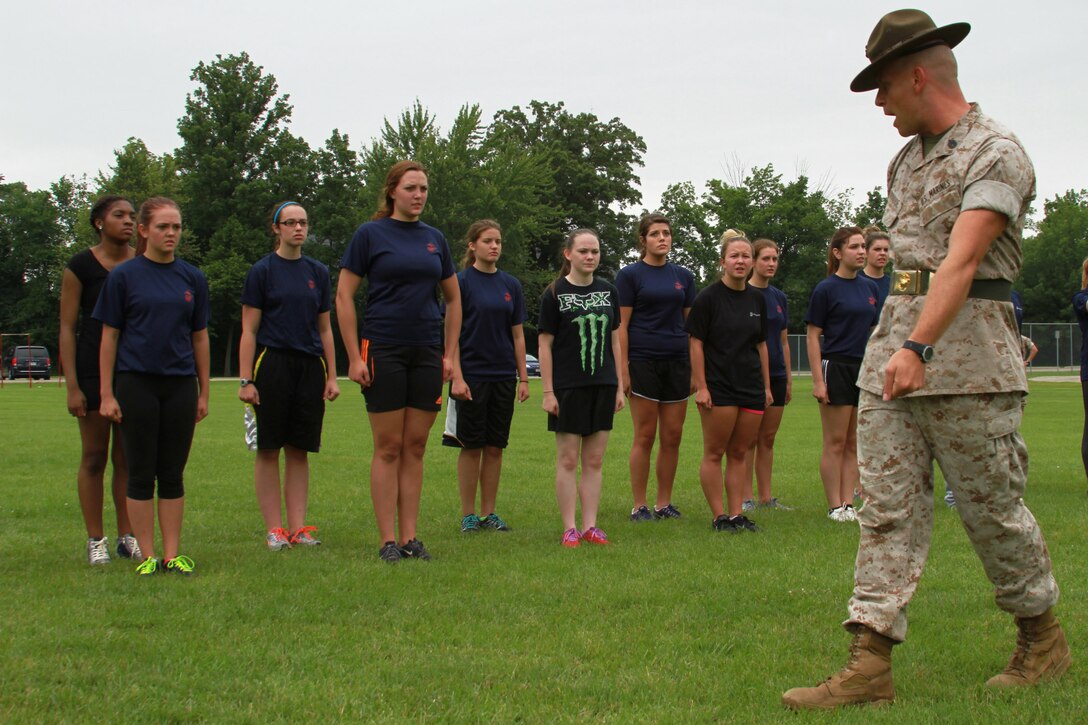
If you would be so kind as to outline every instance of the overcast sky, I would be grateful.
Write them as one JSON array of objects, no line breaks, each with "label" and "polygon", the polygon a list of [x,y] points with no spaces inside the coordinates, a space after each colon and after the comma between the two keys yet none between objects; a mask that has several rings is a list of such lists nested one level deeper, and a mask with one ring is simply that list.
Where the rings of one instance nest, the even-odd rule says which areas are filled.
[{"label": "overcast sky", "polygon": [[[66,174],[95,176],[131,135],[142,138],[154,153],[172,152],[180,143],[176,131],[196,63],[243,50],[277,80],[295,108],[291,129],[316,147],[336,128],[348,134],[357,150],[418,97],[446,129],[461,104],[479,103],[488,119],[495,111],[534,100],[564,101],[571,112],[591,111],[604,121],[615,116],[643,137],[648,147],[641,175],[644,207],[654,208],[668,184],[729,177],[731,167],[771,164],[789,180],[802,173],[833,192],[853,188],[859,201],[867,190],[884,184],[886,163],[903,142],[868,94],[851,94],[847,84],[867,64],[863,48],[878,17],[900,5],[827,0],[815,2],[702,0],[541,0],[531,3],[491,0],[403,0],[399,2],[234,2],[230,0],[157,2],[35,0],[3,3],[0,13],[3,97],[0,101],[0,175],[38,189]],[[926,8],[938,25],[967,20],[973,31],[956,50],[964,93],[1017,132],[1037,166],[1040,201],[1088,185],[1088,141],[1083,38],[1088,22],[1088,4],[1081,0],[944,0]]]}]

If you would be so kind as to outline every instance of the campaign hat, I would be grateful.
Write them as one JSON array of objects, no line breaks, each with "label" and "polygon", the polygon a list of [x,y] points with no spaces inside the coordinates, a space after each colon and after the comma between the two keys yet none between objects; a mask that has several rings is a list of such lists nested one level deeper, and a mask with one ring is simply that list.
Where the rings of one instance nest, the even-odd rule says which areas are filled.
[{"label": "campaign hat", "polygon": [[854,93],[873,90],[878,87],[881,70],[891,61],[936,45],[945,45],[952,49],[970,33],[970,23],[960,22],[938,27],[927,13],[914,9],[902,9],[884,15],[873,30],[866,46],[866,55],[871,63],[857,75],[849,86]]}]

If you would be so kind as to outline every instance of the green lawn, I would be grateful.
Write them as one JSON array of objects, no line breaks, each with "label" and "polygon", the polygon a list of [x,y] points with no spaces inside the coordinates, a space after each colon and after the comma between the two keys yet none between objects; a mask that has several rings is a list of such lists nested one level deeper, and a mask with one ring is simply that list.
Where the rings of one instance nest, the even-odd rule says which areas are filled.
[{"label": "green lawn", "polygon": [[981,684],[1004,665],[1015,639],[1013,621],[994,606],[990,588],[953,511],[938,504],[930,564],[913,604],[911,637],[894,654],[899,701],[893,708],[787,716],[778,699],[788,687],[816,683],[843,663],[848,637],[839,627],[851,589],[857,529],[827,521],[817,469],[820,436],[817,410],[802,377],[780,433],[775,493],[797,510],[755,515],[763,534],[715,535],[696,477],[701,438],[696,412],[689,414],[675,501],[685,517],[679,521],[630,524],[626,461],[632,430],[627,412],[620,414],[607,456],[601,522],[614,545],[564,550],[553,490],[553,447],[534,380],[531,400],[517,409],[499,508],[515,532],[461,535],[453,451],[439,446],[440,423],[428,451],[420,532],[435,560],[388,566],[379,561],[367,479],[371,443],[360,394],[345,380],[345,395],[327,409],[324,451],[312,460],[311,517],[325,544],[317,549],[267,553],[252,487],[252,458],[242,444],[242,410],[232,382],[213,383],[211,416],[200,424],[187,473],[187,514],[182,550],[196,560],[198,576],[138,580],[127,562],[92,569],[85,564],[84,535],[75,492],[78,435],[56,383],[0,389],[0,578],[7,596],[0,634],[0,722],[297,721],[679,721],[1082,722],[1088,719],[1088,602],[1085,595],[1087,489],[1079,458],[1080,398],[1077,384],[1033,383],[1023,430],[1033,457],[1028,502],[1044,527],[1063,594],[1059,612],[1075,655],[1074,667],[1061,682],[1026,692],[989,693]]}]

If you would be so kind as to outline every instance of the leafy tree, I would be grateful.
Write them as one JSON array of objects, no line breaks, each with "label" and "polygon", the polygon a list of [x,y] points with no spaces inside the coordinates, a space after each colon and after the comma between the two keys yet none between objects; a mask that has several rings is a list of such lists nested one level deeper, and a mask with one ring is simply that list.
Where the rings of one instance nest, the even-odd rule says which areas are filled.
[{"label": "leafy tree", "polygon": [[240,331],[239,283],[248,267],[271,249],[270,214],[276,203],[289,198],[305,203],[317,183],[316,157],[305,142],[287,131],[292,112],[287,95],[279,95],[276,80],[244,54],[217,56],[215,62],[198,64],[189,78],[199,85],[186,98],[184,115],[177,124],[182,143],[175,156],[180,176],[180,192],[185,202],[183,220],[186,230],[182,254],[205,267],[211,289],[212,356],[222,355],[225,374],[234,367],[234,341]]},{"label": "leafy tree", "polygon": [[691,183],[672,185],[662,197],[662,210],[673,224],[677,261],[688,266],[705,285],[719,276],[719,238],[726,229],[733,228],[745,232],[751,240],[764,237],[774,240],[780,248],[780,267],[774,283],[783,289],[790,301],[791,327],[798,330],[803,324],[803,314],[812,288],[826,276],[826,245],[836,226],[829,213],[841,207],[841,200],[829,200],[820,190],[810,190],[808,179],[802,176],[786,184],[771,165],[752,169],[739,185],[720,180],[708,180],[705,193],[697,197]]},{"label": "leafy tree", "polygon": [[[578,227],[591,227],[600,234],[602,249],[602,272],[613,274],[630,255],[634,245],[635,216],[624,211],[641,203],[636,167],[642,167],[646,146],[644,140],[616,117],[604,123],[591,113],[574,114],[566,110],[563,103],[550,103],[533,100],[526,110],[518,106],[496,113],[490,131],[491,142],[505,141],[544,153],[554,179],[555,191],[552,200],[562,232]],[[539,269],[557,269],[562,234],[549,234],[531,238],[529,251]]]},{"label": "leafy tree", "polygon": [[1077,191],[1070,190],[1044,203],[1044,218],[1038,225],[1038,234],[1024,241],[1024,264],[1017,288],[1021,293],[1025,311],[1025,321],[1033,322],[1074,321],[1070,300],[1072,293],[1081,288],[1081,265],[1088,253],[1088,190]]},{"label": "leafy tree", "polygon": [[863,228],[873,225],[883,227],[883,217],[887,202],[880,188],[876,187],[868,192],[866,202],[855,210],[853,214],[853,224]]},{"label": "leafy tree", "polygon": [[60,274],[69,252],[69,240],[76,217],[75,211],[82,203],[80,184],[69,179],[62,179],[53,184],[50,191],[31,191],[21,182],[0,184],[0,332],[30,332],[32,343],[47,345],[55,357],[57,352],[58,314]]},{"label": "leafy tree", "polygon": [[338,265],[347,244],[356,228],[372,211],[364,176],[364,170],[359,154],[351,149],[348,136],[334,129],[322,148],[315,152],[317,180],[308,210],[311,222],[311,238],[307,244],[306,253],[333,268]]},{"label": "leafy tree", "polygon": [[130,137],[122,148],[115,151],[115,163],[110,168],[110,174],[99,173],[96,181],[97,195],[116,194],[129,199],[136,206],[148,198],[155,196],[166,196],[182,203],[178,166],[173,156],[169,154],[157,155],[151,152],[140,138]]}]

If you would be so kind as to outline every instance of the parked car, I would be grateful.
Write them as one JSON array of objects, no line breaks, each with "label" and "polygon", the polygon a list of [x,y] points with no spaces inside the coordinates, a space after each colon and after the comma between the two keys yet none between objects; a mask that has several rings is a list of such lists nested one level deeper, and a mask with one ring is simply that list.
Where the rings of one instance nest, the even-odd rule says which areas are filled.
[{"label": "parked car", "polygon": [[15,346],[7,365],[7,375],[9,380],[19,377],[31,377],[49,380],[51,376],[51,359],[47,348],[40,346]]},{"label": "parked car", "polygon": [[526,363],[527,375],[530,377],[540,377],[540,364],[538,358],[530,354],[526,354]]}]

